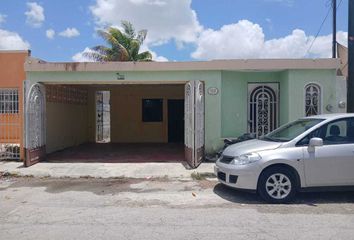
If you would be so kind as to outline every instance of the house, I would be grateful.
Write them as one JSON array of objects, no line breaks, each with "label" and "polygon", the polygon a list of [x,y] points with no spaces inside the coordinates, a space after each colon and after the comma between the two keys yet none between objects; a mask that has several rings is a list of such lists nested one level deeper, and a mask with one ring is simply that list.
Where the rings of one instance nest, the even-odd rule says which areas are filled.
[{"label": "house", "polygon": [[29,51],[2,51],[0,53],[0,160],[7,159],[11,159],[15,160],[24,159],[23,144],[23,89],[23,84],[25,77],[24,65],[26,58],[30,55]]},{"label": "house", "polygon": [[[339,64],[338,59],[269,59],[247,60],[220,60],[200,62],[119,62],[95,63],[70,63],[48,62],[29,57],[25,64],[26,78],[26,105],[25,146],[27,154],[26,165],[30,165],[44,158],[47,154],[89,142],[98,142],[103,140],[103,134],[113,143],[139,143],[152,144],[165,143],[164,148],[175,142],[182,143],[179,151],[185,152],[185,160],[193,167],[197,167],[206,154],[213,154],[221,147],[223,138],[238,136],[247,132],[260,136],[271,131],[280,125],[302,116],[345,111],[345,88],[337,86],[345,84],[336,74]],[[106,134],[103,133],[106,125]]]}]

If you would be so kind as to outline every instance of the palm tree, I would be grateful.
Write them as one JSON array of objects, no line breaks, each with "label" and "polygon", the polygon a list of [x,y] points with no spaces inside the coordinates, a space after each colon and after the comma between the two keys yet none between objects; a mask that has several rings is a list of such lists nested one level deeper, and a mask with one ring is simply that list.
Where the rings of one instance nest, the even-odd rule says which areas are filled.
[{"label": "palm tree", "polygon": [[140,47],[145,39],[147,34],[147,30],[141,30],[136,34],[135,30],[133,26],[130,22],[126,21],[122,21],[123,32],[116,28],[111,27],[106,30],[97,30],[98,35],[102,37],[110,46],[99,45],[91,48],[92,51],[84,53],[85,56],[92,59],[96,61],[152,61],[152,57],[151,52],[147,51],[139,53]]}]

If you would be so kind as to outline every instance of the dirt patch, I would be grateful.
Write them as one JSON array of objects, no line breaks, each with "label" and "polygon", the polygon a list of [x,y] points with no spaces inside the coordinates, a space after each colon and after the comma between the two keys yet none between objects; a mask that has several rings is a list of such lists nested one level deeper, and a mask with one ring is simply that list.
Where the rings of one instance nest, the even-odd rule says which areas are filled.
[{"label": "dirt patch", "polygon": [[23,177],[14,177],[10,175],[6,175],[6,177],[0,178],[0,183],[2,181],[10,183],[0,189],[0,191],[4,191],[8,189],[25,188],[45,188],[45,191],[49,193],[59,193],[72,191],[81,192],[91,192],[97,195],[114,195],[122,192],[126,192],[145,193],[162,191],[165,190],[158,187],[154,188],[132,188],[131,185],[138,184],[146,181],[160,183],[167,183],[170,181],[166,178],[142,179],[116,178],[111,178],[107,179],[101,178],[94,178],[87,176],[79,178],[49,178],[45,177],[41,178]]},{"label": "dirt patch", "polygon": [[0,192],[10,188],[21,188],[25,187],[27,188],[44,187],[46,192],[51,193],[59,193],[71,191],[84,192],[91,192],[97,195],[102,195],[109,194],[113,195],[122,192],[127,191],[131,191],[130,184],[135,183],[142,181],[138,179],[103,179],[81,178],[77,179],[63,178],[58,179],[48,178],[15,178],[13,183],[5,188],[0,189]]},{"label": "dirt patch", "polygon": [[203,181],[198,181],[198,185],[203,189],[207,189],[214,188],[218,183],[217,181],[209,180],[201,180]]},{"label": "dirt patch", "polygon": [[8,178],[15,177],[19,177],[19,175],[15,173],[4,172],[0,172],[0,179]]}]

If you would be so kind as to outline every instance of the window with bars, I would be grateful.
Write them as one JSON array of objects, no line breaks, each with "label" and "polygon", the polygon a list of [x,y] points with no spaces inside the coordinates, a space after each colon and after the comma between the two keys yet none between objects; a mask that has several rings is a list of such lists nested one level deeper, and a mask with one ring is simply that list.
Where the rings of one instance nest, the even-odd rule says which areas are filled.
[{"label": "window with bars", "polygon": [[19,101],[18,90],[16,89],[0,89],[0,114],[12,114],[19,113]]},{"label": "window with bars", "polygon": [[321,113],[321,89],[319,85],[312,83],[311,83],[305,86],[305,115],[308,116],[317,115]]}]

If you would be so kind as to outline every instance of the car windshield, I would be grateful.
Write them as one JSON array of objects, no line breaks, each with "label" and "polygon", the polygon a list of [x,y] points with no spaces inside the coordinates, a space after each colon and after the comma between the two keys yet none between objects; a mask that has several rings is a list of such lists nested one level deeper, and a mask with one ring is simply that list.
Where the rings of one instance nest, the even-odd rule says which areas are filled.
[{"label": "car windshield", "polygon": [[300,119],[293,122],[287,124],[262,137],[263,140],[270,141],[282,142],[286,142],[290,141],[304,132],[321,122],[325,120],[323,119],[307,118],[309,119]]}]

